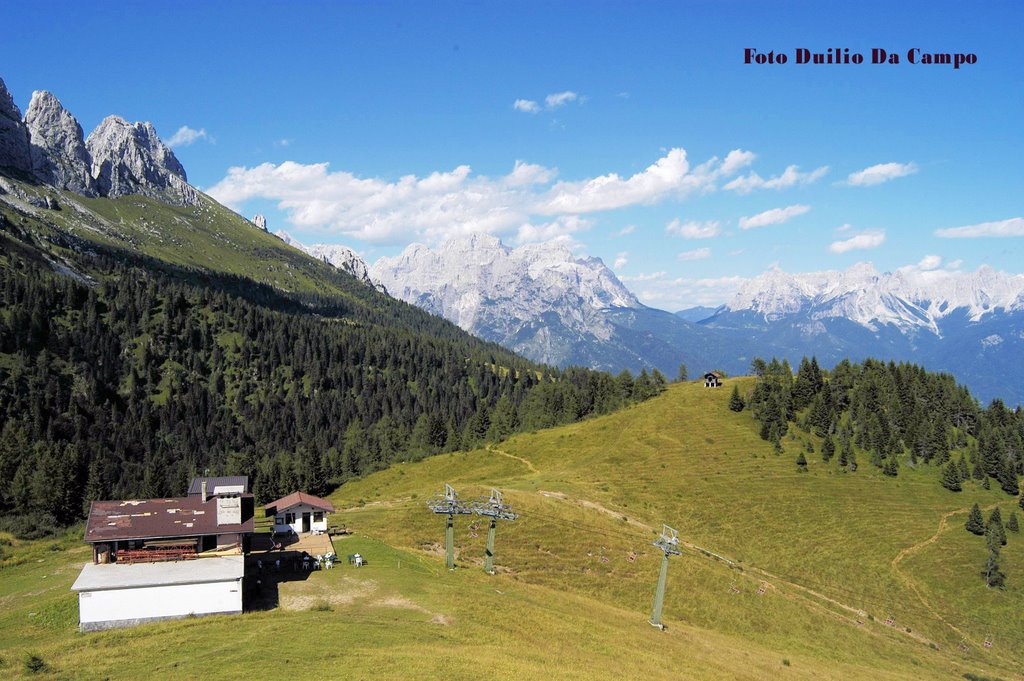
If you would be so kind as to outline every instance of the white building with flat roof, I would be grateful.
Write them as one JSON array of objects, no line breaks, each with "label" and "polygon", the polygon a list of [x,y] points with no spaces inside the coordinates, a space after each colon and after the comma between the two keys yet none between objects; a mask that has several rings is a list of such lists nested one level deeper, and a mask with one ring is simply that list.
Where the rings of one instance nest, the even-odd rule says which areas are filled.
[{"label": "white building with flat roof", "polygon": [[244,555],[165,562],[122,564],[86,564],[71,589],[79,594],[80,630],[87,631],[135,625],[146,622],[186,617],[192,615],[233,614],[242,613],[242,582],[244,575]]}]

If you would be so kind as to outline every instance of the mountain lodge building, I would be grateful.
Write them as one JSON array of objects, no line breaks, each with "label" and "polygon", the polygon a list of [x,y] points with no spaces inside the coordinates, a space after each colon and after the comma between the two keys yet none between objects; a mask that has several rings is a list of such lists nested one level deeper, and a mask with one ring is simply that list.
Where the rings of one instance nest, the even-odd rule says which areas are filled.
[{"label": "mountain lodge building", "polygon": [[721,387],[722,383],[722,378],[719,373],[712,371],[704,374],[704,387],[709,388],[714,388]]}]

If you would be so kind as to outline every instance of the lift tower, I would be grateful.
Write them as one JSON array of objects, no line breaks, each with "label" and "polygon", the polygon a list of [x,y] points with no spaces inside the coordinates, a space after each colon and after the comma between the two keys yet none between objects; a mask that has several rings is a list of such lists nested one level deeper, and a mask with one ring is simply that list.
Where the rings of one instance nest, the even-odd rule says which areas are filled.
[{"label": "lift tower", "polygon": [[678,531],[664,524],[663,529],[660,536],[652,544],[664,552],[657,589],[654,600],[650,624],[663,630],[665,628],[661,621],[661,617],[670,555],[682,555],[679,547]]},{"label": "lift tower", "polygon": [[511,511],[511,506],[504,503],[500,491],[492,488],[489,499],[478,501],[473,507],[473,511],[479,515],[490,517],[490,522],[487,539],[485,565],[485,572],[494,575],[493,564],[494,543],[497,519],[513,521],[519,516]]},{"label": "lift tower", "polygon": [[455,569],[454,559],[453,524],[455,515],[468,515],[474,512],[471,508],[458,500],[458,495],[450,485],[446,483],[443,495],[438,496],[427,502],[428,507],[436,514],[442,514],[447,515],[446,530],[446,547],[447,567],[450,571]]}]

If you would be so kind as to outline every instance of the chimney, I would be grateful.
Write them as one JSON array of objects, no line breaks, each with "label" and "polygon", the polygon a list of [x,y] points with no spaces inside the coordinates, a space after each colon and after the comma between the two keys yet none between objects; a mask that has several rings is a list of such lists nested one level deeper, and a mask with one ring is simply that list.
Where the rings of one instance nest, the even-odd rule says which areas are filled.
[{"label": "chimney", "polygon": [[217,497],[217,525],[237,525],[242,523],[241,496],[233,494],[231,495],[221,495]]},{"label": "chimney", "polygon": [[208,501],[207,486],[207,481],[204,477],[201,482],[201,498],[203,503],[206,503]]}]

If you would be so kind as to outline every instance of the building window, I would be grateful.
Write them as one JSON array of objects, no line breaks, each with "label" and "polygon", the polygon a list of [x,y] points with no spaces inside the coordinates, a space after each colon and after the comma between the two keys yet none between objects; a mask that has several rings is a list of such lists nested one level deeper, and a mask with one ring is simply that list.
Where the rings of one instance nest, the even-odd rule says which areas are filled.
[{"label": "building window", "polygon": [[321,511],[315,511],[313,514],[313,518],[314,522],[322,522],[324,519],[324,513]]},{"label": "building window", "polygon": [[290,525],[295,523],[296,519],[296,515],[293,511],[285,514],[285,523]]},{"label": "building window", "polygon": [[275,524],[277,525],[281,525],[285,524],[285,519],[281,516],[276,516],[275,519]]}]

